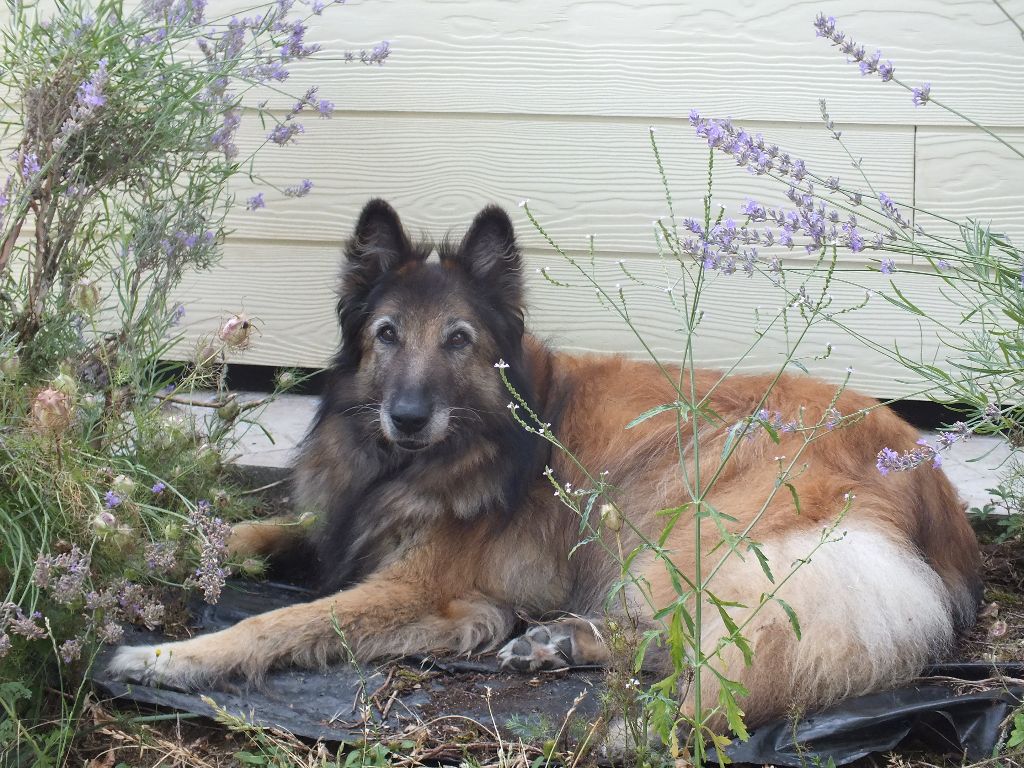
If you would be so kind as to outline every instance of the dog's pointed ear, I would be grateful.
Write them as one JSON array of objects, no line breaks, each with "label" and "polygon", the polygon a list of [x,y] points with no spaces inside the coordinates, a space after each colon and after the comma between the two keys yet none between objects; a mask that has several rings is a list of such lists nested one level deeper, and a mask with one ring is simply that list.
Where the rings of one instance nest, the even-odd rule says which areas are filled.
[{"label": "dog's pointed ear", "polygon": [[483,283],[499,287],[508,292],[508,296],[517,302],[521,291],[522,256],[516,241],[513,224],[507,213],[497,205],[489,205],[478,213],[461,243],[456,258],[463,268],[475,279]]},{"label": "dog's pointed ear", "polygon": [[372,199],[362,209],[353,234],[347,244],[346,255],[350,270],[364,271],[371,280],[414,255],[412,245],[396,211],[383,199]]},{"label": "dog's pointed ear", "polygon": [[345,344],[354,341],[367,309],[366,301],[374,286],[384,274],[409,261],[426,259],[424,247],[414,247],[395,210],[383,199],[372,199],[363,208],[354,231],[345,248],[345,263],[337,307]]}]

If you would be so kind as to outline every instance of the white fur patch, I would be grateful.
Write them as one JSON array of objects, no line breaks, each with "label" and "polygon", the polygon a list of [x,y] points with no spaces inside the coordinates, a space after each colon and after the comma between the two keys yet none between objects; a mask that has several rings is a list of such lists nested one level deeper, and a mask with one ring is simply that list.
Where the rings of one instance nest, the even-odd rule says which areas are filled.
[{"label": "white fur patch", "polygon": [[117,650],[107,667],[107,672],[116,679],[147,684],[165,685],[175,687],[187,687],[198,670],[191,669],[191,665],[177,651],[178,643],[165,643],[157,645],[123,646]]},{"label": "white fur patch", "polygon": [[[745,562],[734,556],[709,587],[720,599],[733,599],[751,608],[793,572],[777,593],[796,612],[803,638],[787,642],[787,659],[756,658],[759,632],[778,637],[780,628],[788,629],[789,619],[778,604],[765,606],[742,631],[754,647],[756,666],[771,665],[790,670],[789,680],[775,680],[781,689],[789,688],[796,702],[817,706],[843,697],[889,687],[913,678],[931,660],[946,652],[953,640],[953,600],[940,577],[913,548],[872,527],[859,523],[841,526],[831,538],[846,534],[841,540],[824,543],[811,555],[822,538],[816,533],[801,533],[765,543],[762,548],[776,581],[769,582],[754,556],[745,554]],[[705,654],[725,632],[716,610],[708,608],[715,620],[705,625],[702,642]],[[750,613],[749,609],[729,609],[738,624]],[[810,555],[810,562],[794,567]]]}]

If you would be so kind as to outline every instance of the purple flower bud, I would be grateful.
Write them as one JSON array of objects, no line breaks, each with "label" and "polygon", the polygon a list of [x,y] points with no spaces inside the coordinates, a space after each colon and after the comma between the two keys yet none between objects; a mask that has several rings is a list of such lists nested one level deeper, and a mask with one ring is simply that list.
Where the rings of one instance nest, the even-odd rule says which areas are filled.
[{"label": "purple flower bud", "polygon": [[912,101],[915,106],[922,106],[928,103],[930,99],[930,83],[927,83],[920,87],[916,87],[912,89]]},{"label": "purple flower bud", "polygon": [[286,187],[284,191],[284,194],[289,197],[304,197],[311,191],[313,184],[311,180],[307,179],[303,179],[298,185]]}]

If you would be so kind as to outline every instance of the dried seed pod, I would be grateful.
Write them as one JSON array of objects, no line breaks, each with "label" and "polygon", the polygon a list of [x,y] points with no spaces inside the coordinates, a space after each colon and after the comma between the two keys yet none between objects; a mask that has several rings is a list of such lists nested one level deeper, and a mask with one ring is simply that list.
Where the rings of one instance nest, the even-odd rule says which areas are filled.
[{"label": "dried seed pod", "polygon": [[231,348],[236,349],[245,349],[249,344],[253,328],[250,318],[244,313],[239,313],[231,316],[221,327],[218,333],[218,338]]},{"label": "dried seed pod", "polygon": [[33,401],[32,408],[32,415],[38,432],[51,436],[58,436],[65,432],[71,424],[72,414],[70,399],[68,395],[52,387],[48,387],[37,394]]},{"label": "dried seed pod", "polygon": [[75,286],[73,297],[74,306],[90,316],[99,306],[101,297],[99,288],[96,283],[91,281],[86,278],[82,278]]},{"label": "dried seed pod", "polygon": [[610,504],[604,504],[600,509],[602,524],[609,530],[613,532],[620,532],[623,522],[621,514],[617,508]]}]

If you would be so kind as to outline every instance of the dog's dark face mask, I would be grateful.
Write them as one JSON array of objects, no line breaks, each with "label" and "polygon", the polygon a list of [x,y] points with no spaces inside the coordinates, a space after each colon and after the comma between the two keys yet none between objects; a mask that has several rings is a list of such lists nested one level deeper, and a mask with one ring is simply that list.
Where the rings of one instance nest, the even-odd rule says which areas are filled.
[{"label": "dog's dark face mask", "polygon": [[368,438],[380,441],[399,451],[421,451],[443,444],[464,429],[477,430],[503,412],[501,422],[507,419],[510,396],[495,366],[501,359],[511,364],[521,358],[523,327],[521,260],[510,219],[497,207],[483,209],[459,244],[442,243],[437,261],[429,260],[430,246],[412,244],[392,207],[376,199],[365,207],[346,251],[347,264],[339,305],[344,347],[356,368],[351,382],[356,389],[345,398],[359,400],[352,415],[364,424]]}]

